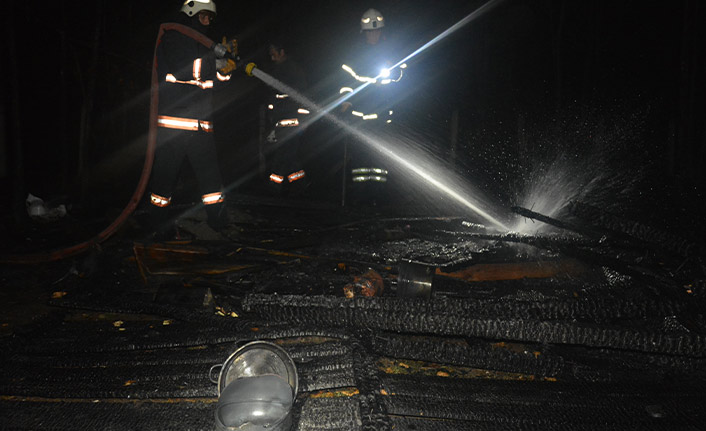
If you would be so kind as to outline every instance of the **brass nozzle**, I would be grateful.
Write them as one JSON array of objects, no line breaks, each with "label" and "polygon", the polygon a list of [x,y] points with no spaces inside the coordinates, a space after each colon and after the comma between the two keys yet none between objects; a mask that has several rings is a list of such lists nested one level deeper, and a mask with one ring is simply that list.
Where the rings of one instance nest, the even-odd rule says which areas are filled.
[{"label": "brass nozzle", "polygon": [[251,62],[252,63],[248,63],[245,68],[245,71],[248,76],[252,76],[253,69],[257,68],[256,64]]}]

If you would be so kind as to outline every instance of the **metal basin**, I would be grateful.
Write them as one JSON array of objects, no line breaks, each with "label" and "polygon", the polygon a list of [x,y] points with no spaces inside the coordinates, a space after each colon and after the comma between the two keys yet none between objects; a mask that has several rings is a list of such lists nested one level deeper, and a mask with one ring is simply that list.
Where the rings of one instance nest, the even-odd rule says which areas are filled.
[{"label": "metal basin", "polygon": [[233,352],[222,366],[218,381],[219,398],[215,415],[217,430],[262,431],[283,431],[292,428],[291,412],[298,389],[298,377],[295,365],[291,358],[280,346],[264,341],[255,341],[244,345]]}]

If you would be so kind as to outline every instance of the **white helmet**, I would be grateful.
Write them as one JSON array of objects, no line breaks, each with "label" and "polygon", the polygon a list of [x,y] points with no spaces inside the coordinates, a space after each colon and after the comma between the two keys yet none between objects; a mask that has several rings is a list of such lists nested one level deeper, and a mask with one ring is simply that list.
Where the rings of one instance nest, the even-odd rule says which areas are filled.
[{"label": "white helmet", "polygon": [[214,2],[210,0],[186,0],[181,8],[181,12],[183,12],[190,17],[194,15],[203,10],[213,12],[211,13],[216,14],[216,6]]},{"label": "white helmet", "polygon": [[361,18],[361,30],[372,30],[384,27],[384,18],[378,10],[370,8],[364,13]]}]

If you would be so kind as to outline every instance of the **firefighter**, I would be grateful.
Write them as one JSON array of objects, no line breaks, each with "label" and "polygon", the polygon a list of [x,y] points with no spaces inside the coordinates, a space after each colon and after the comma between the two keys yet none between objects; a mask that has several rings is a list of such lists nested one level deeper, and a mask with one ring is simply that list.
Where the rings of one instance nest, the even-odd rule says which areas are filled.
[{"label": "firefighter", "polygon": [[[303,123],[310,112],[290,95],[282,91],[269,89],[266,112],[270,129],[267,138],[268,149],[267,153],[271,154],[270,169],[267,180],[278,195],[301,193],[306,184],[306,173],[299,153],[301,147]],[[305,73],[296,61],[291,58],[283,41],[272,41],[269,46],[269,55],[272,62],[272,67],[269,73],[276,79],[299,93],[306,89],[307,83]]]},{"label": "firefighter", "polygon": [[[398,96],[399,83],[405,75],[406,64],[396,65],[397,61],[402,58],[402,53],[395,49],[385,35],[385,18],[377,9],[369,9],[360,18],[360,28],[363,39],[357,48],[352,51],[341,66],[342,84],[339,90],[339,96],[348,97],[341,105],[340,111],[347,120],[359,130],[374,138],[383,135],[382,131],[389,132],[394,123],[395,100]],[[344,160],[344,194],[343,204],[345,205],[345,189],[350,186],[351,199],[360,203],[384,200],[389,172],[385,162],[372,150],[361,143],[351,139],[347,139]]]},{"label": "firefighter", "polygon": [[[229,80],[236,63],[232,60],[224,58],[235,42],[217,45],[216,49],[210,49],[188,35],[176,30],[168,30],[162,35],[156,51],[157,71],[159,82],[159,96],[157,128],[157,145],[150,184],[149,205],[152,225],[156,237],[169,237],[175,232],[176,226],[170,222],[167,212],[183,161],[189,162],[197,179],[201,201],[205,207],[208,225],[215,230],[220,230],[228,223],[221,174],[219,169],[214,136],[212,92],[219,83]],[[187,0],[180,9],[178,22],[208,37],[211,32],[211,25],[216,16],[216,4],[210,0]]]}]

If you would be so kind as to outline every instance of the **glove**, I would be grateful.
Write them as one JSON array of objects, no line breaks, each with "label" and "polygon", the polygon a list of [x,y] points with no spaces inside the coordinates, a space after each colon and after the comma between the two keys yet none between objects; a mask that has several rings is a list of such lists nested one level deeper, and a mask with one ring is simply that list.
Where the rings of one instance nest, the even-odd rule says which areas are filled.
[{"label": "glove", "polygon": [[213,46],[213,50],[217,58],[223,58],[229,51],[228,52],[228,47],[224,44],[216,44]]},{"label": "glove", "polygon": [[223,75],[227,75],[232,73],[236,68],[236,62],[231,59],[222,58],[218,58],[220,59],[216,59],[216,67],[219,73]]},{"label": "glove", "polygon": [[225,36],[223,36],[221,44],[225,46],[228,54],[229,53],[229,57],[235,58],[238,54],[238,46],[237,41],[236,39],[232,39],[228,42]]}]

